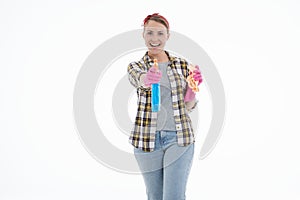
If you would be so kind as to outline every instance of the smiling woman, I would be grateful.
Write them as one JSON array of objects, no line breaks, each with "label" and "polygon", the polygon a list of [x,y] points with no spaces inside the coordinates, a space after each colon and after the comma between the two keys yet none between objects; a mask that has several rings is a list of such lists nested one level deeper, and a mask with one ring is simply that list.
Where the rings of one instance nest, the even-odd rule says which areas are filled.
[{"label": "smiling woman", "polygon": [[[140,61],[130,63],[127,68],[129,81],[137,90],[138,108],[133,129],[129,138],[130,143],[134,146],[134,153],[138,164],[144,178],[148,199],[153,200],[180,200],[185,199],[185,194],[186,186],[194,154],[194,142],[195,142],[192,124],[189,114],[196,106],[197,102],[195,98],[195,94],[187,83],[187,77],[192,76],[199,85],[202,81],[201,73],[198,67],[190,68],[188,62],[183,58],[172,56],[169,52],[164,50],[166,43],[170,37],[169,30],[169,23],[165,18],[157,13],[147,16],[144,20],[144,24],[143,37],[148,50]],[[158,112],[154,112],[151,100],[154,94],[152,85],[160,82],[160,90],[161,108]]]},{"label": "smiling woman", "polygon": [[154,57],[158,59],[158,62],[163,62],[168,60],[168,58],[164,52],[164,49],[166,42],[169,38],[169,24],[167,20],[163,17],[155,13],[155,14],[147,16],[144,21],[144,30],[143,35],[145,42],[145,43],[148,48],[148,54],[150,57]]}]

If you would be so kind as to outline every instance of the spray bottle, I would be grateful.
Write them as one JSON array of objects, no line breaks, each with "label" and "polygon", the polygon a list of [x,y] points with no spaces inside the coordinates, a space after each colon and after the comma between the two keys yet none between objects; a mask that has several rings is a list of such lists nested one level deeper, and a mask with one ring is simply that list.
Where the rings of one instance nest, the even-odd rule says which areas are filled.
[{"label": "spray bottle", "polygon": [[[151,104],[152,112],[156,112],[160,111],[160,106],[161,102],[160,95],[160,83],[153,83],[155,84],[151,84],[151,91],[152,89],[151,94],[152,92],[151,97]],[[157,59],[154,59],[154,67],[158,70],[159,70],[158,65]]]}]

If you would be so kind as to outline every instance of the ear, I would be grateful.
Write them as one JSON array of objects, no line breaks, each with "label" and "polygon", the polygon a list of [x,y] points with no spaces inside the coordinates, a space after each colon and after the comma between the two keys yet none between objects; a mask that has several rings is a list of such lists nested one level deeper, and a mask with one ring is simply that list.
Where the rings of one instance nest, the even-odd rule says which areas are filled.
[{"label": "ear", "polygon": [[168,32],[167,36],[167,40],[168,40],[170,36],[170,32]]}]

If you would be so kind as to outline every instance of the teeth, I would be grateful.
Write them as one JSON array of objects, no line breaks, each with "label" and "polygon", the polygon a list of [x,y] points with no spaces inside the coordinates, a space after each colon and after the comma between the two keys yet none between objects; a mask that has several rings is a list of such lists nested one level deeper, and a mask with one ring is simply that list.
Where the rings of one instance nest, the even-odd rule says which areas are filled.
[{"label": "teeth", "polygon": [[150,43],[151,46],[156,47],[160,45],[161,44],[156,44]]}]

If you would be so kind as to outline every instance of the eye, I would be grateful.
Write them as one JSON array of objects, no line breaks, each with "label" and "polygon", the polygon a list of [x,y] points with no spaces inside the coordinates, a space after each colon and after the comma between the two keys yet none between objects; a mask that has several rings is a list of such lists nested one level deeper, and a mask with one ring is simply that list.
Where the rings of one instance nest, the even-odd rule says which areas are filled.
[{"label": "eye", "polygon": [[159,33],[157,34],[161,36],[165,34],[163,32],[159,32]]},{"label": "eye", "polygon": [[152,31],[148,31],[147,34],[148,35],[152,35],[154,33]]}]

